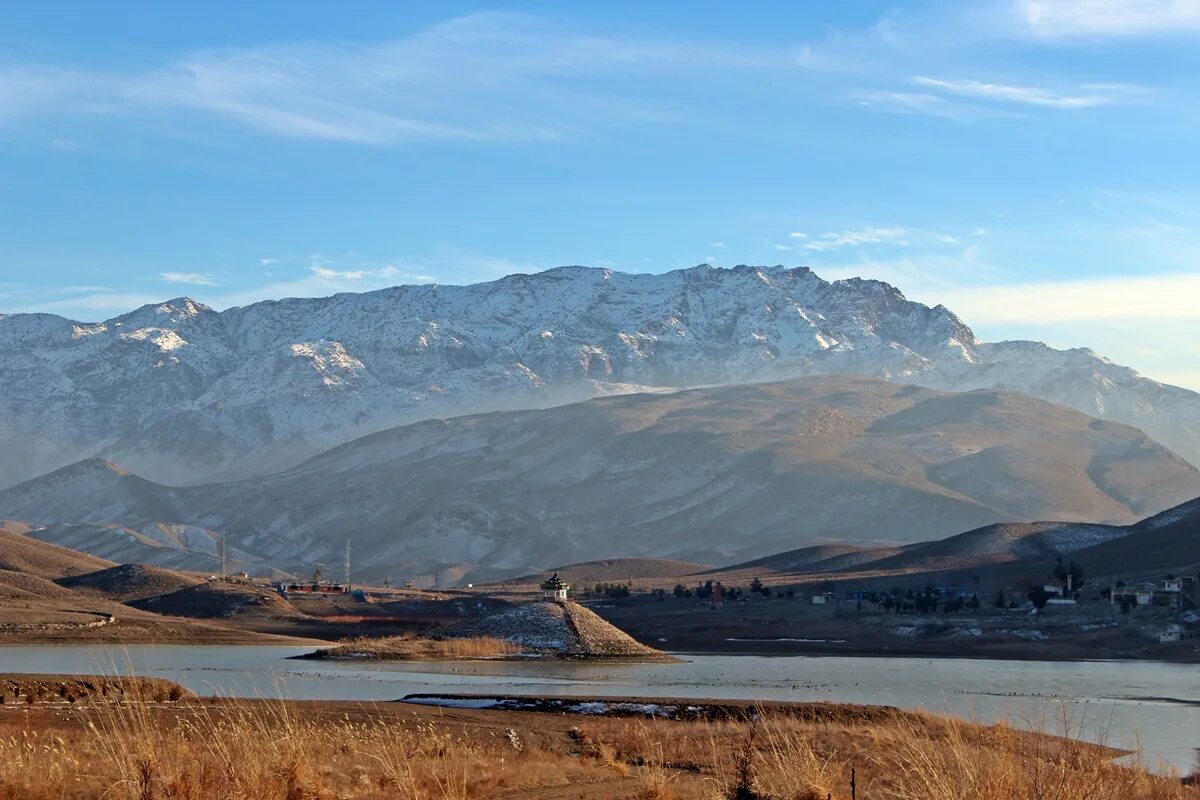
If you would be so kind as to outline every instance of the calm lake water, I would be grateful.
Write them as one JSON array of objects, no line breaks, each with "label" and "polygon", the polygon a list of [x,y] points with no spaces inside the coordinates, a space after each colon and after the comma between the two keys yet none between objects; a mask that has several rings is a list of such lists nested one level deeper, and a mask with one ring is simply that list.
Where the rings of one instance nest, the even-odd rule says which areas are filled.
[{"label": "calm lake water", "polygon": [[1054,719],[1060,707],[1070,711],[1074,734],[1095,740],[1107,727],[1109,744],[1139,750],[1152,767],[1163,761],[1185,772],[1192,767],[1200,740],[1200,666],[1146,662],[1042,662],[914,658],[784,657],[685,655],[685,664],[646,664],[534,662],[372,663],[293,661],[286,658],[311,649],[284,647],[164,646],[116,648],[93,646],[0,646],[0,672],[137,674],[172,679],[202,695],[310,699],[390,701],[411,693],[453,692],[486,694],[573,695],[832,701],[918,708],[986,721],[1007,719],[1017,726],[1048,714],[1052,732],[1061,732]]}]

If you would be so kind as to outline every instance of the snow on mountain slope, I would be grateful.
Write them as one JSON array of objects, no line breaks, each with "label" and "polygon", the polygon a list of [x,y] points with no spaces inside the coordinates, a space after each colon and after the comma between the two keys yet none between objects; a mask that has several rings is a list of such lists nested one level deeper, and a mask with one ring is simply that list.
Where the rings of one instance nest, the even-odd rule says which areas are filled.
[{"label": "snow on mountain slope", "polygon": [[93,459],[0,492],[0,516],[52,527],[73,523],[105,523],[143,532],[160,522],[228,532],[230,545],[272,563],[339,562],[346,536],[375,566],[408,565],[391,574],[416,574],[450,563],[521,575],[556,564],[644,555],[718,564],[815,543],[919,542],[992,523],[1051,518],[1127,523],[1200,494],[1200,472],[1137,430],[1020,395],[993,391],[951,394],[862,377],[836,376],[604,398],[542,410],[492,413],[410,424],[357,439],[283,472],[260,478],[179,488],[156,485]]},{"label": "snow on mountain slope", "polygon": [[1093,415],[1138,426],[1194,463],[1200,463],[1200,394],[1160,384],[1085,350],[1060,351],[1032,342],[981,343],[950,310],[913,303],[888,284],[860,279],[826,282],[806,268],[754,267],[715,269],[704,265],[655,276],[570,266],[468,286],[403,286],[362,294],[265,302],[219,312],[184,297],[145,307],[101,323],[80,323],[45,314],[0,315],[0,486],[10,485],[83,458],[99,455],[172,485],[268,474],[358,436],[412,421],[485,411],[542,407],[650,387],[666,389],[822,374],[860,374],[954,391],[998,387],[1061,403]]}]

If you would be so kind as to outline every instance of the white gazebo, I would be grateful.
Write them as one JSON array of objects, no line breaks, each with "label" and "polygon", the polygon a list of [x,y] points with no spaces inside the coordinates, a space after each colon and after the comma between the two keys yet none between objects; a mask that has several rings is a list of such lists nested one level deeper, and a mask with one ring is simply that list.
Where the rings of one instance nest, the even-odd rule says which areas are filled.
[{"label": "white gazebo", "polygon": [[541,588],[543,592],[543,598],[548,601],[561,602],[567,601],[570,585],[561,580],[556,572],[551,578],[541,584]]}]

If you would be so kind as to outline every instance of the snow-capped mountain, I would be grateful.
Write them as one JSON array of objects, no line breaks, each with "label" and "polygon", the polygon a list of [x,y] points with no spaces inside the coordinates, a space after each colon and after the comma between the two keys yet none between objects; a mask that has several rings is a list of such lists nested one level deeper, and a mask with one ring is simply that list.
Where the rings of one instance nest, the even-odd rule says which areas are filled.
[{"label": "snow-capped mountain", "polygon": [[1151,381],[1088,350],[1059,351],[1035,342],[982,343],[949,309],[910,302],[890,284],[861,279],[827,282],[806,268],[759,267],[713,268],[704,265],[655,276],[570,266],[468,286],[402,286],[368,293],[264,302],[220,312],[186,298],[148,306],[101,323],[82,323],[47,314],[0,315],[0,487],[15,483],[86,457],[101,456],[167,483],[182,485],[252,476],[279,470],[352,438],[407,422],[481,411],[550,406],[598,395],[848,372],[947,390],[1001,388],[1060,403],[1099,417],[1136,425],[1189,460],[1200,464],[1200,394]]}]

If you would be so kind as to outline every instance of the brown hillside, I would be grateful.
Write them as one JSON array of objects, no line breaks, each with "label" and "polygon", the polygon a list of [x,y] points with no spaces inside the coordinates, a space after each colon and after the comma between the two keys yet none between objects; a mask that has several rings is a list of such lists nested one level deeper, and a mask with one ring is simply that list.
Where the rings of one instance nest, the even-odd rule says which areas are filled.
[{"label": "brown hillside", "polygon": [[71,590],[62,587],[52,581],[42,577],[24,572],[8,570],[0,570],[0,601],[36,602],[45,601],[69,601],[79,599]]},{"label": "brown hillside", "polygon": [[198,581],[193,584],[181,587],[176,591],[130,603],[133,607],[161,614],[202,619],[215,619],[248,615],[278,618],[285,617],[297,618],[306,616],[268,587],[246,583],[230,581]]},{"label": "brown hillside", "polygon": [[165,569],[138,564],[123,564],[83,575],[60,579],[59,585],[119,602],[126,602],[164,595],[201,582],[200,578]]},{"label": "brown hillside", "polygon": [[29,537],[23,534],[29,527],[21,523],[6,521],[0,524],[0,569],[24,573],[50,579],[62,578],[96,571],[112,566],[111,562]]},{"label": "brown hillside", "polygon": [[1132,427],[1104,422],[1063,407],[998,390],[953,395],[860,377],[838,376],[606,398],[540,410],[474,415],[420,423],[365,436],[268,477],[182,488],[154,484],[98,463],[66,469],[0,492],[0,515],[50,524],[89,520],[138,530],[161,522],[225,530],[232,546],[282,560],[327,541],[331,530],[354,531],[354,547],[382,564],[409,564],[409,576],[462,564],[461,574],[530,574],[552,565],[583,563],[619,554],[723,565],[834,540],[866,546],[924,541],[995,523],[1063,519],[1124,525],[1200,494],[1200,472]]},{"label": "brown hillside", "polygon": [[1128,576],[1151,575],[1165,571],[1180,574],[1195,574],[1200,568],[1200,499],[1196,499],[1133,526],[1129,535],[1078,552],[1074,557],[1096,575]]},{"label": "brown hillside", "polygon": [[509,584],[530,584],[541,583],[556,573],[562,580],[577,586],[599,582],[618,582],[629,580],[672,577],[689,575],[709,569],[709,565],[664,558],[642,558],[632,557],[608,559],[577,563],[511,579],[503,582]]}]

